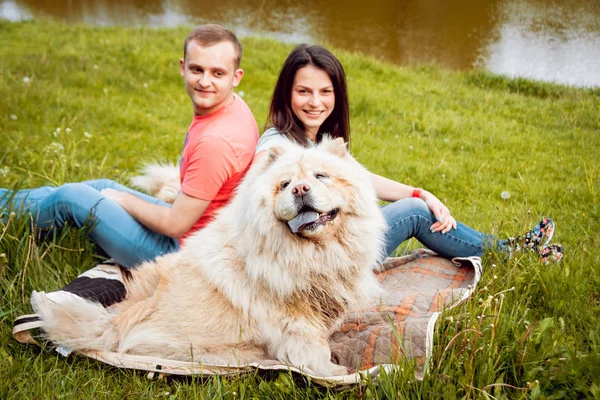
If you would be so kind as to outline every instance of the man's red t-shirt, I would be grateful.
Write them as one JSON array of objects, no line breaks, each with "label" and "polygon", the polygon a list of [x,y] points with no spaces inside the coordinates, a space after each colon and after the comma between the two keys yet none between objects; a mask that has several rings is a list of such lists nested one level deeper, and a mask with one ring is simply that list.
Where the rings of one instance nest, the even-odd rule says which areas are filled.
[{"label": "man's red t-shirt", "polygon": [[253,159],[255,147],[259,137],[257,124],[251,111],[244,101],[238,95],[234,94],[233,101],[213,113],[202,116],[195,116],[188,130],[180,164],[181,191],[190,196],[211,202],[201,217],[180,240],[180,244],[195,231],[207,225],[213,219],[215,212],[229,202],[237,185],[250,166]]}]

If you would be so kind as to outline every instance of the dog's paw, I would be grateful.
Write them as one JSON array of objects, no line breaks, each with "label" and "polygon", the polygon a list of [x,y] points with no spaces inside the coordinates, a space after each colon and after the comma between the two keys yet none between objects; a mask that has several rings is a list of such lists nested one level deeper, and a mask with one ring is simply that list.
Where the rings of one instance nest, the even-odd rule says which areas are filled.
[{"label": "dog's paw", "polygon": [[331,375],[336,376],[347,375],[351,372],[350,371],[347,367],[341,365],[333,364],[332,364],[330,370],[331,368]]}]

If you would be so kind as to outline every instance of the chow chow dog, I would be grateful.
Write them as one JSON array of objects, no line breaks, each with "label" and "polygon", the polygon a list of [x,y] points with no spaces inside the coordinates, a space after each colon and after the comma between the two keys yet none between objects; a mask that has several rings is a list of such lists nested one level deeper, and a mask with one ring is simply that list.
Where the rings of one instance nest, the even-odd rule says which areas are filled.
[{"label": "chow chow dog", "polygon": [[341,139],[326,139],[320,145],[307,149],[292,145],[274,148],[251,168],[234,198],[207,227],[190,236],[179,251],[142,264],[132,271],[132,277],[126,282],[127,296],[123,301],[105,310],[100,304],[77,299],[69,303],[55,304],[43,293],[32,293],[32,305],[43,321],[46,338],[72,350],[101,350],[207,363],[232,365],[265,359],[276,359],[314,374],[325,376],[344,374],[348,369],[332,363],[328,339],[343,315],[351,307],[359,307],[379,293],[380,288],[372,269],[381,255],[385,225],[367,170],[352,158]]},{"label": "chow chow dog", "polygon": [[130,178],[132,185],[149,193],[153,196],[172,205],[180,190],[180,181],[179,170],[173,163],[148,163],[141,169],[142,175]]}]

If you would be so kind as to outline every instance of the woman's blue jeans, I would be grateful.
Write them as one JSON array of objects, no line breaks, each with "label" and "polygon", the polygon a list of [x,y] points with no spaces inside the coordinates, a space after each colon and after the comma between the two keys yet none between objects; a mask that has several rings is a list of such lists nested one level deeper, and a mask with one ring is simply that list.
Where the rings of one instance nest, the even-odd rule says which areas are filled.
[{"label": "woman's blue jeans", "polygon": [[22,211],[30,213],[39,228],[61,228],[66,224],[80,228],[87,224],[91,227],[89,234],[92,240],[121,265],[127,267],[133,267],[144,261],[153,259],[157,256],[178,250],[179,246],[178,240],[155,232],[145,227],[136,220],[117,203],[100,194],[101,189],[109,188],[133,194],[149,202],[170,207],[169,204],[145,194],[135,191],[108,179],[102,179],[76,183],[71,183],[56,187],[47,186],[38,188],[14,191],[0,188],[0,210],[5,209],[11,204],[15,211]]},{"label": "woman's blue jeans", "polygon": [[439,232],[431,233],[430,226],[436,222],[435,217],[423,200],[415,198],[406,198],[387,205],[381,208],[388,225],[385,237],[386,241],[386,255],[390,256],[399,244],[408,239],[414,237],[427,247],[442,256],[447,258],[473,256],[481,256],[487,248],[492,247],[493,237],[479,232],[457,221],[457,229],[452,229],[444,234]]}]

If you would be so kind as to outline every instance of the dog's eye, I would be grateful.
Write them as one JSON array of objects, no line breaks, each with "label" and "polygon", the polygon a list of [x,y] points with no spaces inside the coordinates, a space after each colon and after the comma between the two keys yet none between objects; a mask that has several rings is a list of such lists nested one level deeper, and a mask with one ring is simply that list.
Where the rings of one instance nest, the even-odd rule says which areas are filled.
[{"label": "dog's eye", "polygon": [[315,173],[315,178],[320,179],[318,180],[330,178],[328,177],[330,176],[324,173]]},{"label": "dog's eye", "polygon": [[286,181],[284,181],[280,183],[280,190],[284,190],[290,183],[290,181],[288,180]]}]

